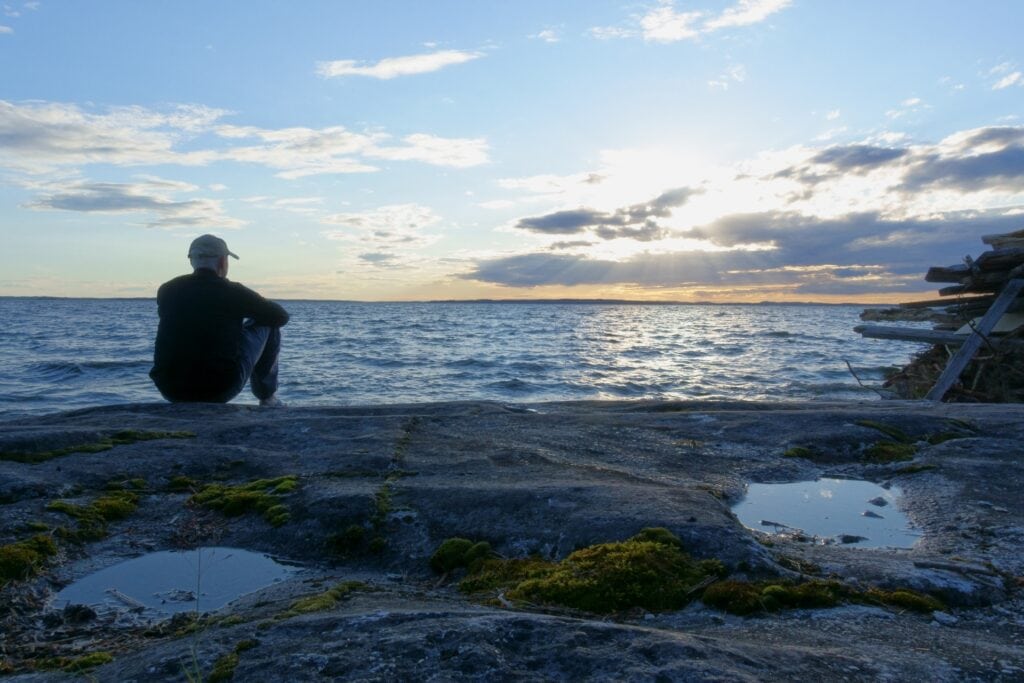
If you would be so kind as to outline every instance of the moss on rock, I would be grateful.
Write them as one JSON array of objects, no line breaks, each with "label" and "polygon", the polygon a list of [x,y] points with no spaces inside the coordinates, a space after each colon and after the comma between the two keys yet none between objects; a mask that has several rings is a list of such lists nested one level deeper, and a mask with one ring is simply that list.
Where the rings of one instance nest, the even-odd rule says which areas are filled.
[{"label": "moss on rock", "polygon": [[281,497],[295,489],[297,485],[297,478],[294,474],[270,479],[261,479],[239,485],[208,484],[190,498],[190,502],[219,511],[226,516],[238,516],[250,512],[259,513],[267,522],[276,527],[284,524],[290,520],[289,508],[281,502]]},{"label": "moss on rock", "polygon": [[913,444],[882,440],[870,446],[864,451],[863,460],[867,462],[881,464],[905,461],[913,459],[917,449]]},{"label": "moss on rock", "polygon": [[445,540],[430,558],[430,566],[436,573],[443,574],[459,568],[471,568],[478,563],[492,554],[491,547],[487,542],[474,542],[464,538],[453,537]]},{"label": "moss on rock", "polygon": [[57,546],[51,537],[45,534],[37,534],[31,538],[6,545],[0,546],[0,586],[15,580],[23,580],[35,574],[45,563],[47,559],[57,554]]},{"label": "moss on rock", "polygon": [[107,522],[125,519],[136,510],[139,498],[136,493],[121,490],[112,492],[97,498],[87,505],[79,505],[60,499],[52,501],[46,506],[47,510],[65,514],[77,520],[76,531],[62,530],[61,535],[68,540],[79,542],[95,541],[104,538],[107,534]]},{"label": "moss on rock", "polygon": [[288,618],[302,614],[324,611],[330,609],[354,591],[365,587],[365,583],[358,581],[346,581],[337,584],[326,591],[294,601],[286,612],[282,613],[279,618]]},{"label": "moss on rock", "polygon": [[508,560],[490,559],[480,562],[460,584],[463,591],[472,592],[505,588],[507,598],[545,604],[560,605],[596,613],[611,613],[639,607],[652,611],[676,610],[689,602],[701,583],[709,578],[724,575],[725,569],[719,561],[695,561],[683,551],[681,541],[667,529],[653,528],[644,530],[626,541],[598,544],[575,551],[558,563],[533,558]]},{"label": "moss on rock", "polygon": [[0,451],[0,460],[5,460],[30,464],[35,464],[74,453],[95,453],[109,450],[120,445],[126,445],[138,442],[159,439],[170,439],[195,438],[195,433],[183,431],[158,431],[120,430],[108,436],[102,437],[98,441],[84,443],[46,451],[26,452],[8,452]]},{"label": "moss on rock", "polygon": [[785,609],[812,608],[832,608],[845,602],[862,603],[877,603],[924,613],[943,609],[942,603],[930,596],[904,589],[889,591],[870,589],[863,591],[850,588],[837,581],[814,580],[801,583],[785,582],[752,582],[729,580],[713,584],[704,591],[701,600],[707,605],[723,611],[742,616],[758,613],[774,612]]}]

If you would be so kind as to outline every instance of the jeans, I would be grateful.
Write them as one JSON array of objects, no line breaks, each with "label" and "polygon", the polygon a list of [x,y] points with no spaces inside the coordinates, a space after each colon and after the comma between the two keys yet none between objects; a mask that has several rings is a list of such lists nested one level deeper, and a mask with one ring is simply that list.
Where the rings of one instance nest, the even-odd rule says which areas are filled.
[{"label": "jeans", "polygon": [[281,328],[256,325],[253,321],[247,320],[243,326],[243,334],[241,346],[242,353],[239,362],[239,371],[238,380],[227,401],[240,393],[248,380],[254,397],[262,400],[273,396],[278,388],[278,359],[281,343]]}]

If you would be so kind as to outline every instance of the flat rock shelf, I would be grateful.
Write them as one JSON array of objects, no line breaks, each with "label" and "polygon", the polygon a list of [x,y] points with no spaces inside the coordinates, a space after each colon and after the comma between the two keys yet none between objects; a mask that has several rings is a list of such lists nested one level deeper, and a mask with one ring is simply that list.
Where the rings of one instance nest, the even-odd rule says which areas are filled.
[{"label": "flat rock shelf", "polygon": [[[463,402],[364,407],[262,409],[235,405],[127,405],[0,422],[0,675],[23,681],[65,680],[71,671],[102,680],[586,680],[1020,680],[1024,675],[1024,501],[1024,405],[903,402],[811,403],[613,401],[522,404]],[[287,575],[212,612],[167,615],[131,605],[141,597],[115,595],[104,610],[55,600],[61,589],[102,570],[150,553],[225,546],[268,555],[291,566]],[[921,537],[911,548],[864,548],[748,529],[731,512],[751,484],[811,481],[824,478],[855,479],[900,489],[899,505]],[[612,578],[615,608],[582,608],[550,588],[553,576],[570,583],[611,557],[662,557],[672,580],[689,581],[668,608],[645,599],[662,590],[646,564]],[[203,593],[202,575],[185,588]],[[466,554],[436,554],[443,544]]]}]

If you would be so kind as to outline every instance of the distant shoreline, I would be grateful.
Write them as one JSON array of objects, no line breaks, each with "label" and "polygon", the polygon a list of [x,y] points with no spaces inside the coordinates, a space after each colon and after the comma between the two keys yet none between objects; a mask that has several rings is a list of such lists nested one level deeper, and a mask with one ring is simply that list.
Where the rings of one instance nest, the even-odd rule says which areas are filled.
[{"label": "distant shoreline", "polygon": [[[881,306],[892,306],[896,304],[875,302],[871,303],[852,302],[774,301],[745,302],[735,301],[686,301],[664,300],[600,299],[582,299],[568,298],[550,299],[546,298],[528,299],[455,299],[375,301],[365,300],[289,298],[270,297],[276,301],[322,303],[338,303],[368,305],[418,304],[528,304],[577,305],[633,305],[656,306],[827,306],[835,307],[850,306],[872,307]],[[0,295],[0,300],[75,301],[155,301],[155,297],[81,297],[41,295],[27,296]]]}]

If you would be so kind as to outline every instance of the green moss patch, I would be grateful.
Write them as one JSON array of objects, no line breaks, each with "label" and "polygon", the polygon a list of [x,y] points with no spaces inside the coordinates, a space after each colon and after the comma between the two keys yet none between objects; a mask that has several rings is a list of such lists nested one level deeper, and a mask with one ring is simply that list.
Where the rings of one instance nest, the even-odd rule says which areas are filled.
[{"label": "green moss patch", "polygon": [[11,581],[23,580],[35,574],[45,563],[48,558],[57,554],[57,547],[52,538],[44,534],[37,534],[31,538],[6,545],[0,546],[0,587]]},{"label": "green moss patch", "polygon": [[125,519],[136,510],[138,502],[138,495],[130,491],[114,491],[95,499],[89,505],[79,505],[63,500],[54,500],[47,505],[46,509],[68,515],[77,521],[77,528],[74,532],[64,529],[60,534],[69,540],[81,542],[98,540],[107,536],[107,522]]},{"label": "green moss patch", "polygon": [[908,444],[913,443],[916,439],[903,431],[896,427],[872,420],[863,419],[855,421],[856,425],[875,430],[883,434],[896,442]]},{"label": "green moss patch", "polygon": [[869,463],[883,464],[897,462],[912,460],[917,451],[917,449],[914,444],[882,440],[866,448],[863,454],[862,460]]},{"label": "green moss patch", "polygon": [[925,613],[943,609],[944,605],[933,597],[908,590],[884,591],[877,589],[862,591],[852,589],[839,582],[814,580],[802,583],[784,582],[752,582],[729,580],[709,585],[700,599],[707,605],[736,615],[749,615],[759,613],[768,613],[786,609],[811,608],[830,608],[845,603],[878,604]]},{"label": "green moss patch", "polygon": [[271,479],[261,479],[233,486],[218,484],[208,484],[190,498],[190,502],[219,511],[226,516],[238,516],[251,512],[259,513],[267,522],[276,527],[285,524],[290,518],[288,507],[281,502],[283,496],[295,490],[297,483],[297,476],[289,475]]},{"label": "green moss patch", "polygon": [[85,443],[47,451],[29,452],[6,452],[0,451],[0,460],[5,460],[31,464],[35,464],[74,453],[95,453],[109,450],[117,446],[158,439],[171,439],[194,438],[195,434],[191,432],[181,431],[155,431],[121,430],[109,436],[102,438],[95,442]]},{"label": "green moss patch", "polygon": [[216,683],[233,679],[234,672],[239,662],[239,657],[242,652],[253,648],[258,645],[258,641],[249,639],[238,642],[233,651],[219,658],[214,664],[209,674],[205,680],[209,683]]},{"label": "green moss patch", "polygon": [[365,587],[364,582],[354,581],[346,581],[335,585],[326,591],[294,601],[286,612],[282,613],[279,617],[283,619],[305,614],[329,610],[353,592]]},{"label": "green moss patch", "polygon": [[683,607],[710,578],[724,576],[724,567],[717,561],[695,561],[683,551],[681,541],[667,529],[647,529],[625,541],[593,545],[574,552],[559,562],[549,562],[537,559],[513,560],[489,559],[481,561],[459,585],[462,590],[472,592],[504,588],[507,598],[535,603],[565,606],[590,612],[606,614],[640,607],[652,611],[674,610]]},{"label": "green moss patch", "polygon": [[467,539],[455,537],[447,539],[443,542],[431,557],[429,562],[433,571],[442,574],[461,568],[471,569],[488,557],[492,555],[491,546],[486,542],[474,542]]}]

